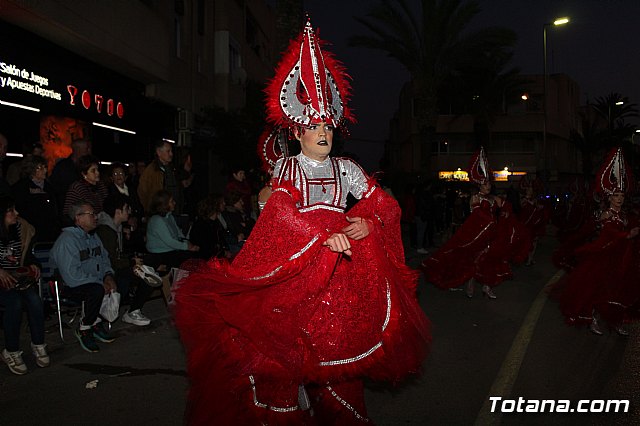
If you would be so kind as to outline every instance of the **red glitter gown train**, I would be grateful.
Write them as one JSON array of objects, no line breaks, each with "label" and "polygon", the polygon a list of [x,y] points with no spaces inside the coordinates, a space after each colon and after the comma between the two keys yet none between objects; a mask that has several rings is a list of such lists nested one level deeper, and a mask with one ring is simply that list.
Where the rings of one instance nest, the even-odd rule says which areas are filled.
[{"label": "red glitter gown train", "polygon": [[188,370],[191,380],[187,416],[189,424],[313,424],[317,421],[304,408],[302,384],[316,386],[314,396],[323,401],[325,411],[332,410],[343,418],[342,424],[359,423],[364,409],[364,401],[348,401],[349,387],[359,387],[352,395],[362,394],[360,379],[364,377],[395,382],[419,369],[430,339],[427,320],[416,300],[417,273],[405,265],[399,225],[400,211],[395,200],[375,186],[347,213],[351,217],[362,217],[370,220],[371,233],[365,239],[353,241],[351,258],[336,254],[323,245],[328,236],[346,226],[345,213],[321,209],[301,213],[296,206],[300,193],[285,183],[274,191],[244,248],[231,264],[214,260],[195,270],[179,286],[175,296],[175,319],[188,354]]},{"label": "red glitter gown train", "polygon": [[596,334],[601,334],[598,315],[623,336],[629,333],[620,326],[637,316],[640,297],[640,287],[637,282],[640,277],[640,244],[637,236],[639,231],[637,218],[629,219],[622,207],[625,200],[625,194],[630,194],[633,183],[630,170],[625,161],[622,151],[619,147],[611,151],[596,177],[596,190],[607,199],[609,207],[601,213],[599,224],[600,229],[596,239],[581,246],[575,250],[576,266],[551,289],[551,296],[559,299],[560,309],[568,324],[591,323],[590,330]]},{"label": "red glitter gown train", "polygon": [[575,251],[575,255],[578,260],[577,266],[552,289],[552,294],[559,299],[561,311],[567,323],[573,325],[592,323],[594,310],[612,326],[617,326],[637,316],[637,312],[632,311],[632,307],[637,311],[640,290],[637,284],[640,277],[640,246],[637,238],[628,238],[630,229],[637,224],[630,224],[624,214],[610,209],[605,213],[606,218],[601,221],[601,229],[597,239],[582,246]]}]

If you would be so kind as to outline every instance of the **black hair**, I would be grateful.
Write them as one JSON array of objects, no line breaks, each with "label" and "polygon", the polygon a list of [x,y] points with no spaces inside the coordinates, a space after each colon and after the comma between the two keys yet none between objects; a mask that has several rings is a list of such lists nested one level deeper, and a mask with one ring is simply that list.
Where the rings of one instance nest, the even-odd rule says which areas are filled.
[{"label": "black hair", "polygon": [[113,193],[105,198],[103,205],[103,211],[113,218],[117,209],[123,210],[124,206],[128,204],[126,197],[119,193]]},{"label": "black hair", "polygon": [[86,174],[91,166],[94,164],[99,166],[100,162],[96,156],[89,154],[83,156],[78,159],[77,167],[79,171],[82,175]]},{"label": "black hair", "polygon": [[4,218],[7,213],[11,208],[15,208],[15,199],[8,195],[0,195],[0,212],[2,212],[2,223],[0,226],[0,240],[4,242],[8,241],[12,239],[17,238],[17,228],[15,225],[8,228],[6,227],[4,222]]}]

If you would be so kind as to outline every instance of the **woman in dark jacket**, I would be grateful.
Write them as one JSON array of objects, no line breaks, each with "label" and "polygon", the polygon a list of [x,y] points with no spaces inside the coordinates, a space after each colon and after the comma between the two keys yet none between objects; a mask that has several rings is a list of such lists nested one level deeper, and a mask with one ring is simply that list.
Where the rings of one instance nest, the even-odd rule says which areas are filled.
[{"label": "woman in dark jacket", "polygon": [[213,257],[230,257],[230,252],[225,240],[225,231],[220,223],[217,219],[224,208],[224,198],[218,194],[212,194],[207,197],[198,203],[198,216],[190,232],[190,239],[191,243],[201,247],[197,257],[204,259],[209,259]]},{"label": "woman in dark jacket", "polygon": [[47,178],[47,160],[40,156],[34,156],[24,162],[24,170],[27,176],[22,178],[12,186],[12,192],[15,198],[16,209],[20,212],[22,217],[35,227],[37,240],[51,242],[56,240],[61,230],[61,221],[57,201],[54,190]]}]

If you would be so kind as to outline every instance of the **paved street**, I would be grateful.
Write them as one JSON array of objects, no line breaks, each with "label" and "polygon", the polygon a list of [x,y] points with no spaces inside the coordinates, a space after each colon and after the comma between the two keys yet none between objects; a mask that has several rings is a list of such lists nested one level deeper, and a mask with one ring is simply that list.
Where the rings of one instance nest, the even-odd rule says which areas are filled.
[{"label": "paved street", "polygon": [[[497,288],[497,301],[481,297],[479,288],[474,299],[468,299],[462,291],[441,291],[421,281],[420,302],[432,321],[434,342],[422,376],[395,388],[370,383],[367,398],[370,417],[379,425],[533,425],[540,424],[577,425],[638,424],[640,420],[640,375],[636,361],[640,353],[640,330],[633,328],[630,339],[609,333],[599,337],[583,329],[573,329],[564,325],[555,303],[547,300],[542,288],[557,274],[548,260],[555,241],[549,237],[541,241],[536,265],[529,267],[515,267],[514,279]],[[31,355],[24,355],[31,372],[24,376],[16,376],[0,366],[0,424],[41,425],[45,424],[110,425],[134,423],[138,425],[180,425],[187,385],[183,352],[163,302],[158,298],[148,303],[145,312],[154,320],[151,326],[143,328],[122,324],[116,326],[117,342],[102,345],[100,354],[88,354],[80,349],[70,330],[66,330],[67,344],[62,344],[53,327],[46,337],[51,349],[52,365],[49,369],[37,369]],[[577,414],[491,413],[490,395],[507,399],[569,399],[575,404],[580,399],[631,399],[630,412],[625,414]],[[423,258],[408,250],[409,263],[415,266]],[[93,381],[95,388],[86,388]]]}]

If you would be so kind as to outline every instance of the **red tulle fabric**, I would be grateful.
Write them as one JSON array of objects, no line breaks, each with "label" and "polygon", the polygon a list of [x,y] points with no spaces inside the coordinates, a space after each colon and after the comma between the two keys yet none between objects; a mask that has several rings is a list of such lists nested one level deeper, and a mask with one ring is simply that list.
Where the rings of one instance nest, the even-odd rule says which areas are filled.
[{"label": "red tulle fabric", "polygon": [[558,231],[558,239],[563,243],[565,239],[572,238],[573,234],[580,231],[586,223],[592,219],[591,207],[586,196],[582,194],[578,194],[572,199],[562,217],[557,221]]},{"label": "red tulle fabric", "polygon": [[568,324],[581,324],[591,322],[594,310],[612,326],[618,325],[636,315],[640,293],[638,282],[640,259],[638,238],[626,239],[630,227],[613,220],[604,220],[598,238],[594,241],[585,244],[576,250],[577,266],[551,289],[551,296],[559,299],[560,309]]},{"label": "red tulle fabric", "polygon": [[[256,406],[255,400],[273,407],[289,407],[298,405],[298,385],[310,383],[344,385],[357,383],[362,377],[395,382],[419,370],[430,340],[428,320],[417,303],[416,296],[417,273],[405,266],[399,220],[400,212],[396,201],[377,188],[369,198],[359,201],[347,215],[370,220],[370,235],[359,241],[352,241],[353,255],[349,258],[332,252],[323,244],[331,233],[338,231],[348,224],[344,214],[323,209],[300,213],[294,204],[299,194],[293,187],[279,186],[273,193],[243,249],[231,264],[216,259],[192,272],[176,291],[175,319],[188,355],[188,370],[191,382],[187,420],[190,424],[304,424],[316,422],[298,409],[287,414]],[[250,374],[255,379],[255,391],[249,381]],[[327,366],[321,363],[350,359]],[[350,411],[346,418],[359,421]],[[347,396],[356,400],[362,396]]]},{"label": "red tulle fabric", "polygon": [[503,226],[499,228],[496,219],[496,207],[486,200],[481,200],[479,206],[475,207],[470,215],[449,241],[430,257],[423,261],[422,266],[428,281],[440,288],[445,289],[459,287],[472,278],[485,285],[495,286],[512,276],[511,270],[505,253],[509,248],[506,244],[508,232],[508,226]]},{"label": "red tulle fabric", "polygon": [[554,251],[552,255],[552,261],[555,267],[559,269],[571,270],[577,265],[576,250],[580,247],[593,239],[597,236],[597,223],[592,214],[585,220],[580,228],[574,232],[563,234],[560,245]]},{"label": "red tulle fabric", "polygon": [[533,237],[536,238],[545,235],[546,231],[546,226],[550,215],[545,206],[538,202],[525,199],[523,198],[520,212],[518,216],[519,219],[524,225],[528,227]]},{"label": "red tulle fabric", "polygon": [[497,262],[502,259],[515,264],[520,264],[526,261],[533,246],[533,239],[530,230],[523,224],[519,221],[513,211],[513,207],[509,201],[504,200],[500,210],[497,226],[497,232],[496,239],[490,251],[493,251]]}]

